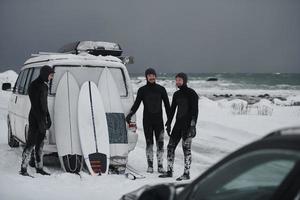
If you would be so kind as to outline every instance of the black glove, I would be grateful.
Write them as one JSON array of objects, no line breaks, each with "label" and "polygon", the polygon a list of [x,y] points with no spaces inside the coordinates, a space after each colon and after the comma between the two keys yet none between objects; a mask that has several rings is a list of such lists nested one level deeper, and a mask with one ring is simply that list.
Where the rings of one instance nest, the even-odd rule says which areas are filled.
[{"label": "black glove", "polygon": [[171,137],[171,123],[170,123],[167,121],[165,125],[166,127],[166,131],[169,137],[170,135]]},{"label": "black glove", "polygon": [[52,124],[52,123],[49,113],[46,118],[46,128],[47,130],[50,129],[50,128]]},{"label": "black glove", "polygon": [[194,117],[193,117],[191,121],[190,128],[189,126],[188,133],[188,137],[190,137],[194,138],[196,135],[196,121]]},{"label": "black glove", "polygon": [[196,126],[190,126],[190,128],[188,130],[188,137],[190,137],[194,138],[196,135]]},{"label": "black glove", "polygon": [[131,120],[131,118],[133,114],[131,111],[126,117],[125,119],[128,124],[130,124]]}]

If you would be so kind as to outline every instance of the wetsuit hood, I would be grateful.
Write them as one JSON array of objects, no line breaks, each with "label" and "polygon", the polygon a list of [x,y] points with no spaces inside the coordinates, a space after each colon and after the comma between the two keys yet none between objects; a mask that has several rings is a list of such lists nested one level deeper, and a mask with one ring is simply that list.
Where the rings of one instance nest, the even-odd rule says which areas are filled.
[{"label": "wetsuit hood", "polygon": [[39,77],[42,81],[47,82],[48,82],[48,76],[52,73],[54,73],[53,67],[52,69],[51,67],[46,65],[47,66],[43,66],[40,70],[40,74]]},{"label": "wetsuit hood", "polygon": [[187,88],[187,86],[188,78],[186,74],[182,72],[178,73],[175,77],[175,78],[179,78],[183,79],[183,85],[177,88],[182,89]]},{"label": "wetsuit hood", "polygon": [[147,78],[148,77],[146,76],[151,74],[157,76],[156,71],[152,68],[148,68],[145,72],[145,77],[147,81],[147,85],[154,85],[157,83],[150,83]]},{"label": "wetsuit hood", "polygon": [[155,70],[152,68],[148,68],[148,70],[147,68],[145,72],[145,76],[147,79],[147,75],[152,74],[156,76],[157,75]]}]

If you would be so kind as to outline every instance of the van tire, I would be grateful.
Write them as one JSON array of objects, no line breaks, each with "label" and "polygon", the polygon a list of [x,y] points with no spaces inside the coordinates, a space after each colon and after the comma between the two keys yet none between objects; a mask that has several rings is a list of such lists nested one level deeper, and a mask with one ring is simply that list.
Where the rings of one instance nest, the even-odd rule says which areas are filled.
[{"label": "van tire", "polygon": [[19,146],[19,142],[13,137],[12,132],[11,125],[9,117],[7,117],[8,134],[8,145],[12,148],[20,147]]}]

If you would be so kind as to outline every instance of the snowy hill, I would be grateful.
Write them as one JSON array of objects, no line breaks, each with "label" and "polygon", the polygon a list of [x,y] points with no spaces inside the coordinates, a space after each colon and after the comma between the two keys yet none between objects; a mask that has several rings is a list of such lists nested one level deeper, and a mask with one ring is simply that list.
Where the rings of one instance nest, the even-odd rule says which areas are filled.
[{"label": "snowy hill", "polygon": [[15,71],[11,70],[10,70],[0,73],[0,83],[2,86],[2,83],[7,82],[11,83],[13,85],[15,82],[18,76],[18,75]]}]

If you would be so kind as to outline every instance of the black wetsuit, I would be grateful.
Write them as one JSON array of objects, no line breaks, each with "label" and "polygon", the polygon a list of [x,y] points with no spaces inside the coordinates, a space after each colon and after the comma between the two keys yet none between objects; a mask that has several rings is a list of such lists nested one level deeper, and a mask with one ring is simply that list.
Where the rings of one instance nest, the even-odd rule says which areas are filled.
[{"label": "black wetsuit", "polygon": [[42,152],[46,130],[50,128],[51,124],[51,121],[48,109],[47,99],[48,95],[48,87],[47,83],[49,74],[46,73],[41,75],[31,83],[28,89],[28,93],[31,104],[31,107],[29,115],[29,126],[28,137],[22,156],[22,163],[21,168],[27,168],[31,152],[35,146],[35,152],[36,168],[41,169],[42,167]]},{"label": "black wetsuit", "polygon": [[191,139],[196,135],[190,135],[189,129],[193,126],[195,127],[197,121],[198,115],[198,100],[199,98],[197,94],[194,90],[190,88],[185,85],[182,85],[179,90],[174,93],[171,108],[170,113],[167,124],[170,125],[174,116],[176,108],[177,108],[176,122],[172,130],[169,142],[167,149],[168,149],[168,153],[167,157],[168,161],[168,171],[173,171],[173,166],[175,154],[175,150],[180,140],[183,139],[182,144],[184,154],[185,168],[184,173],[189,173],[190,166],[191,162]]},{"label": "black wetsuit", "polygon": [[136,99],[131,109],[130,114],[131,116],[135,113],[139,107],[139,106],[142,101],[144,105],[143,118],[143,123],[144,131],[146,142],[146,154],[147,158],[148,166],[153,168],[153,143],[154,145],[153,136],[154,132],[157,147],[157,151],[158,167],[162,167],[163,163],[164,132],[164,128],[162,108],[162,103],[163,101],[167,115],[169,114],[170,106],[169,100],[166,91],[164,87],[156,83],[152,84],[147,81],[147,84],[138,90]]}]

